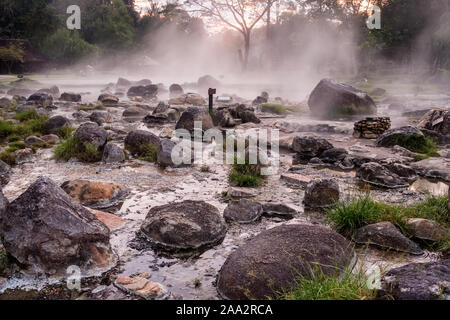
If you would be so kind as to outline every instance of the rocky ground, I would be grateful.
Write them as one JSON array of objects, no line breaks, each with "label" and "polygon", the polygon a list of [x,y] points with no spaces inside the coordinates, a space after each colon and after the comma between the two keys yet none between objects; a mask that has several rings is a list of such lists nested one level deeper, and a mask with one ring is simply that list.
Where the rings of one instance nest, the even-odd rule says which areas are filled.
[{"label": "rocky ground", "polygon": [[[390,117],[391,130],[386,132],[386,120],[367,132],[357,126],[359,133],[354,134],[354,121],[365,119],[365,115],[323,120],[331,104],[334,110],[348,101],[320,100],[344,89],[333,83],[322,83],[312,92],[308,107],[308,101],[290,101],[263,93],[253,100],[219,92],[213,117],[208,114],[205,97],[190,91],[204,93],[207,87],[220,87],[220,82],[205,76],[195,84],[172,85],[154,84],[148,80],[132,82],[122,78],[107,85],[97,83],[81,88],[63,84],[57,87],[26,80],[0,86],[0,104],[4,121],[20,124],[14,115],[30,109],[46,117],[42,132],[22,137],[26,147],[15,151],[12,164],[1,163],[1,182],[4,196],[1,201],[0,234],[6,254],[0,255],[0,298],[113,299],[184,299],[263,298],[293,282],[289,268],[293,263],[289,257],[300,256],[307,262],[335,266],[324,271],[330,273],[353,264],[369,272],[377,265],[382,271],[381,287],[394,283],[391,294],[400,299],[404,297],[401,288],[410,286],[408,299],[434,299],[443,295],[428,288],[443,287],[448,300],[450,269],[448,256],[402,234],[394,225],[383,222],[361,228],[351,240],[333,231],[323,209],[335,201],[362,194],[369,184],[372,199],[393,204],[413,204],[432,195],[448,196],[450,179],[450,93],[401,94],[377,92],[383,98],[376,102],[360,93],[353,91],[353,107],[378,117]],[[202,121],[204,129],[216,127],[226,130],[261,128],[280,130],[280,167],[277,173],[266,178],[260,186],[249,188],[231,186],[228,177],[231,165],[210,163],[176,167],[168,156],[175,144],[170,139],[176,127],[192,131],[193,120]],[[438,144],[437,153],[428,159],[397,145],[398,138],[411,136],[432,137]],[[55,145],[72,136],[84,146],[94,147],[87,163],[72,155],[55,160]],[[79,266],[82,277],[81,290],[68,290],[66,281],[72,279],[67,266]],[[418,230],[431,230],[449,236],[447,227],[419,224]],[[290,107],[285,110],[261,107],[267,102]],[[3,144],[4,152],[11,145],[5,132]],[[421,272],[426,274],[422,282],[412,281]],[[63,136],[61,128],[76,128]],[[304,262],[295,267],[306,271]],[[412,263],[421,263],[422,268],[416,269]],[[266,286],[269,281],[274,281],[274,288]],[[151,147],[143,153],[142,144]]]}]

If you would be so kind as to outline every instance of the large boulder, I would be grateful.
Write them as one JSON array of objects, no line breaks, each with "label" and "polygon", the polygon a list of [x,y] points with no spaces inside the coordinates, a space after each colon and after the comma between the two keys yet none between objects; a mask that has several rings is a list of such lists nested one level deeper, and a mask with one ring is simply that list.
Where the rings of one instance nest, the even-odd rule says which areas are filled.
[{"label": "large boulder", "polygon": [[391,147],[399,144],[403,141],[412,137],[423,137],[423,133],[418,129],[412,126],[405,126],[388,130],[379,137],[376,141],[377,146],[382,147]]},{"label": "large boulder", "polygon": [[71,265],[77,265],[85,272],[91,269],[97,269],[106,270],[112,267],[116,262],[116,257],[109,244],[109,229],[85,208],[71,199],[66,193],[51,180],[45,177],[40,177],[21,195],[7,206],[5,211],[0,215],[0,233],[2,242],[8,253],[16,259],[22,266],[29,267],[36,273],[43,271],[48,274],[66,274],[66,268]]},{"label": "large boulder", "polygon": [[165,167],[173,167],[176,165],[173,163],[172,156],[172,151],[175,146],[175,144],[172,140],[168,139],[161,139],[158,149],[157,156],[157,162],[160,166]]},{"label": "large boulder", "polygon": [[361,165],[357,170],[356,175],[362,182],[370,184],[378,187],[395,189],[396,188],[403,188],[409,186],[408,180],[387,169],[387,168],[378,163],[374,162],[368,162]]},{"label": "large boulder", "polygon": [[263,214],[270,217],[276,217],[286,219],[293,219],[297,213],[297,210],[287,205],[282,203],[272,202],[267,202],[262,204],[263,206]]},{"label": "large boulder", "polygon": [[418,125],[419,128],[424,129],[435,131],[443,135],[450,135],[450,110],[442,109],[433,109],[428,112],[423,116]]},{"label": "large boulder", "polygon": [[339,199],[340,194],[339,190],[339,186],[337,182],[333,179],[314,179],[307,185],[303,202],[306,208],[322,208],[329,207],[336,203]]},{"label": "large boulder", "polygon": [[176,129],[185,129],[192,133],[193,133],[194,129],[194,122],[197,121],[201,122],[203,132],[214,127],[212,119],[207,109],[199,107],[190,107],[184,111],[181,116],[176,125]]},{"label": "large boulder", "polygon": [[63,116],[59,115],[52,117],[45,122],[43,127],[46,134],[55,134],[59,133],[60,129],[67,127],[70,127],[71,123],[70,124],[70,120]]},{"label": "large boulder", "polygon": [[87,122],[80,125],[78,129],[75,131],[74,135],[81,143],[85,144],[89,144],[94,146],[98,148],[98,149],[103,148],[107,141],[108,135],[107,131],[102,127],[92,122]]},{"label": "large boulder", "polygon": [[227,110],[226,108],[215,111],[213,115],[213,122],[215,126],[218,126],[226,128],[230,127],[234,127],[236,125],[235,121],[233,117],[228,109]]},{"label": "large boulder", "polygon": [[134,97],[138,96],[146,98],[155,98],[158,93],[158,87],[157,85],[149,84],[151,85],[141,86],[134,86],[129,89],[127,93],[128,98],[129,97]]},{"label": "large boulder", "polygon": [[43,88],[38,90],[37,92],[40,93],[46,93],[52,95],[52,97],[55,97],[60,95],[60,92],[58,87],[57,86],[53,86],[49,88]]},{"label": "large boulder", "polygon": [[374,102],[367,93],[363,91],[346,84],[343,84],[331,79],[322,79],[309,96],[308,104],[311,112],[314,116],[330,118],[338,116],[358,115],[362,114],[364,115],[376,113],[377,108]]},{"label": "large boulder", "polygon": [[446,260],[426,263],[412,263],[398,268],[392,269],[385,274],[382,279],[382,293],[389,298],[397,300],[450,300],[450,258]]},{"label": "large boulder", "polygon": [[417,255],[423,254],[422,249],[415,243],[406,237],[390,222],[380,222],[373,224],[367,225],[356,230],[353,237],[354,241],[360,244],[371,244],[382,248],[405,252]]},{"label": "large boulder", "polygon": [[148,145],[155,148],[158,148],[160,143],[160,138],[154,134],[148,131],[140,130],[134,130],[136,131],[132,131],[126,136],[125,141],[125,145],[128,149],[133,150],[139,150],[142,145]]},{"label": "large boulder", "polygon": [[197,84],[200,90],[203,90],[211,88],[216,88],[221,85],[220,81],[209,75],[206,75],[199,78]]},{"label": "large boulder", "polygon": [[177,97],[182,95],[183,93],[184,95],[184,91],[181,85],[177,84],[172,84],[169,88],[169,92],[171,97]]},{"label": "large boulder", "polygon": [[78,180],[67,181],[62,184],[61,188],[78,203],[82,204],[84,206],[94,209],[109,209],[109,211],[114,211],[120,207],[128,193],[128,191],[124,187],[111,182],[95,181],[76,179]]},{"label": "large boulder", "polygon": [[298,276],[311,277],[311,271],[322,271],[325,275],[338,274],[351,265],[354,255],[351,243],[342,236],[328,228],[319,226],[293,224],[276,227],[262,232],[240,247],[228,257],[218,274],[217,287],[219,294],[226,299],[267,299],[275,296],[283,290],[291,288],[296,282]]},{"label": "large boulder", "polygon": [[28,97],[27,102],[30,103],[34,104],[40,107],[47,107],[51,106],[53,102],[53,98],[50,94],[42,92],[37,92]]},{"label": "large boulder", "polygon": [[437,222],[432,220],[420,218],[411,218],[406,221],[406,226],[410,234],[414,237],[423,240],[437,242],[444,239],[450,237],[450,229],[443,226]]},{"label": "large boulder", "polygon": [[155,248],[180,254],[191,255],[204,249],[213,246],[222,242],[227,232],[227,226],[217,208],[203,201],[199,201],[185,200],[187,201],[178,202],[152,208],[147,215],[141,227],[141,231]]},{"label": "large boulder", "polygon": [[235,222],[243,224],[255,222],[261,218],[263,211],[263,207],[260,203],[246,199],[241,199],[237,201],[231,201],[225,209],[223,213],[224,218],[227,222],[231,223]]},{"label": "large boulder", "polygon": [[109,105],[113,105],[118,103],[119,102],[119,98],[116,96],[112,94],[108,93],[103,93],[98,97],[98,101],[102,103],[102,104]]}]

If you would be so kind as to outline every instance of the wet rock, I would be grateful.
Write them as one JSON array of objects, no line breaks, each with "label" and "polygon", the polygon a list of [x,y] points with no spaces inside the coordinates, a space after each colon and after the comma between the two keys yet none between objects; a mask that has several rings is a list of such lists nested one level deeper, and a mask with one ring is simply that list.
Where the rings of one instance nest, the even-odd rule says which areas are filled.
[{"label": "wet rock", "polygon": [[333,145],[326,140],[322,138],[318,138],[313,136],[296,136],[293,140],[291,148],[294,151],[300,154],[301,158],[305,160],[309,160],[312,158],[320,156],[326,150],[334,148]]},{"label": "wet rock", "polygon": [[386,163],[382,162],[383,165],[390,171],[396,174],[400,177],[405,178],[408,182],[412,182],[416,180],[417,180],[418,177],[416,173],[416,170],[409,166],[399,163],[395,162],[391,163]]},{"label": "wet rock", "polygon": [[215,88],[219,87],[221,85],[220,81],[209,75],[205,75],[205,76],[200,77],[197,82],[198,87],[202,90],[204,89]]},{"label": "wet rock", "polygon": [[137,276],[132,277],[124,276],[120,276],[115,280],[114,285],[127,293],[135,295],[142,298],[146,300],[160,300],[166,298],[168,295],[168,290],[158,283],[152,282],[145,278]]},{"label": "wet rock", "polygon": [[45,122],[43,127],[46,134],[57,134],[60,130],[61,128],[70,127],[71,123],[70,124],[70,120],[63,116],[57,115],[59,116],[54,116],[49,119]]},{"label": "wet rock", "polygon": [[377,108],[374,102],[367,93],[349,85],[343,84],[331,79],[322,79],[309,96],[308,104],[311,112],[314,116],[329,118],[345,115],[368,114],[373,114],[376,112]]},{"label": "wet rock", "polygon": [[73,93],[69,93],[65,92],[60,96],[59,100],[63,101],[74,102],[80,102],[81,100],[81,95],[79,94]]},{"label": "wet rock", "polygon": [[137,97],[137,96],[145,98],[155,98],[158,93],[158,87],[157,85],[149,84],[151,85],[141,86],[134,86],[130,88],[129,89],[127,93],[128,98],[129,97]]},{"label": "wet rock", "polygon": [[177,97],[185,93],[182,87],[178,84],[172,84],[169,88],[169,92],[171,97]]},{"label": "wet rock", "polygon": [[158,148],[160,143],[160,138],[148,131],[140,130],[134,130],[136,131],[132,131],[126,136],[125,141],[125,146],[133,150],[138,150],[141,146],[142,145],[149,145],[155,148]]},{"label": "wet rock", "polygon": [[243,199],[236,201],[231,201],[225,209],[223,213],[224,218],[227,223],[237,222],[242,224],[255,222],[261,218],[263,212],[263,208],[261,204],[247,199]]},{"label": "wet rock", "polygon": [[7,164],[4,161],[0,160],[0,186],[3,187],[8,184],[10,180],[10,176],[12,172],[11,167]]},{"label": "wet rock", "polygon": [[430,179],[434,179],[443,181],[450,184],[450,170],[448,170],[448,160],[443,158],[437,157],[433,157],[417,162],[411,163],[411,167],[415,169],[418,174],[423,177]]},{"label": "wet rock", "polygon": [[141,227],[141,231],[155,248],[159,248],[167,251],[189,255],[195,254],[198,251],[213,246],[222,242],[226,234],[227,230],[226,224],[219,212],[217,208],[203,201],[199,201],[185,200],[187,201],[178,202],[152,208],[147,215]]},{"label": "wet rock", "polygon": [[445,109],[435,109],[429,111],[423,116],[418,125],[418,128],[425,129],[437,132],[443,135],[450,135],[450,111]]},{"label": "wet rock", "polygon": [[423,240],[427,240],[436,242],[440,240],[450,236],[450,230],[446,228],[437,222],[432,220],[420,218],[411,218],[407,220],[406,225],[409,233],[414,237]]},{"label": "wet rock", "polygon": [[385,188],[401,188],[408,187],[409,185],[406,179],[399,176],[393,172],[390,171],[379,163],[372,162],[368,162],[363,164],[357,169],[356,176],[362,181],[369,184],[380,187]]},{"label": "wet rock", "polygon": [[119,98],[116,96],[112,94],[107,93],[103,93],[98,97],[98,101],[105,105],[113,105],[118,103],[119,102]]},{"label": "wet rock", "polygon": [[134,118],[144,117],[146,114],[147,116],[147,110],[144,109],[139,107],[135,107],[131,106],[133,107],[129,107],[125,110],[124,111],[122,115],[124,118],[129,117],[136,117]]},{"label": "wet rock", "polygon": [[252,105],[260,105],[268,102],[268,94],[266,98],[266,96],[259,95],[261,96],[257,96],[252,102]]},{"label": "wet rock", "polygon": [[12,102],[11,100],[5,97],[1,97],[3,98],[0,98],[0,108],[7,108],[11,106]]},{"label": "wet rock", "polygon": [[386,90],[382,88],[376,88],[372,90],[371,93],[373,95],[377,96],[381,96],[385,94],[386,94]]},{"label": "wet rock", "polygon": [[117,86],[120,87],[127,87],[132,85],[132,82],[124,78],[120,77],[119,77],[116,83]]},{"label": "wet rock", "polygon": [[40,137],[45,143],[51,144],[53,145],[59,143],[60,140],[58,136],[54,134],[47,134],[49,135],[44,135]]},{"label": "wet rock", "polygon": [[282,203],[266,202],[264,203],[263,204],[263,214],[268,216],[272,216],[279,217],[286,219],[293,219],[297,213],[297,210],[289,206]]},{"label": "wet rock", "polygon": [[50,95],[46,93],[40,92],[39,92],[32,94],[27,100],[28,103],[31,103],[43,108],[51,106],[53,102],[53,97]]},{"label": "wet rock", "polygon": [[405,148],[398,145],[396,145],[392,148],[392,152],[399,155],[406,157],[413,158],[413,160],[416,155],[416,154]]},{"label": "wet rock", "polygon": [[400,267],[392,269],[382,278],[382,289],[386,297],[398,300],[450,300],[450,259],[446,260],[426,263],[413,263]]},{"label": "wet rock", "polygon": [[303,202],[306,208],[321,208],[328,207],[336,203],[339,199],[340,192],[338,183],[332,179],[314,179],[307,185]]},{"label": "wet rock", "polygon": [[91,122],[86,122],[79,126],[79,128],[75,131],[74,135],[81,143],[85,144],[89,144],[94,146],[98,149],[103,148],[107,141],[108,135],[107,131],[103,127],[99,126],[95,123]]},{"label": "wet rock", "polygon": [[118,229],[125,224],[126,220],[123,219],[113,214],[106,212],[88,208],[88,209],[91,213],[95,215],[96,218],[107,226],[109,230],[113,231],[114,230]]},{"label": "wet rock", "polygon": [[242,123],[253,123],[257,124],[261,123],[261,121],[256,115],[253,111],[245,110],[239,114],[239,117],[242,121]]},{"label": "wet rock", "polygon": [[414,136],[423,136],[423,133],[418,129],[414,127],[410,126],[405,126],[403,127],[391,129],[382,134],[376,141],[377,146],[382,147],[390,147],[394,146],[398,144],[399,139],[405,139]]},{"label": "wet rock", "polygon": [[360,244],[369,244],[388,249],[410,253],[416,255],[422,255],[423,253],[422,249],[415,243],[406,237],[390,222],[378,222],[380,223],[371,224],[357,229],[353,237],[354,241]]},{"label": "wet rock", "polygon": [[33,92],[33,90],[24,88],[12,88],[7,91],[7,95],[14,96],[28,96],[32,94]]},{"label": "wet rock", "polygon": [[345,159],[348,155],[348,153],[345,149],[341,148],[332,148],[324,151],[320,154],[320,160],[324,162],[325,163],[331,163],[329,164],[339,163]]},{"label": "wet rock", "polygon": [[283,173],[285,174],[281,174],[280,179],[285,181],[286,182],[291,185],[300,187],[305,188],[311,182],[312,178],[301,174],[291,173]]},{"label": "wet rock", "polygon": [[25,149],[21,149],[14,152],[15,164],[19,165],[28,162],[32,162],[33,160],[34,153],[32,149],[30,148],[23,148]]},{"label": "wet rock", "polygon": [[175,146],[175,144],[172,140],[168,139],[162,139],[160,142],[158,149],[157,158],[157,162],[160,166],[165,167],[175,167],[175,164],[173,163],[172,156],[172,151]]},{"label": "wet rock", "polygon": [[[1,218],[1,217],[4,213],[6,209],[6,208],[9,203],[8,199],[4,196],[2,189],[0,187],[0,220]],[[0,241],[0,243],[0,249],[2,246]]]},{"label": "wet rock", "polygon": [[66,274],[66,267],[75,264],[81,268],[84,273],[92,269],[98,269],[105,270],[111,268],[116,262],[116,257],[109,244],[109,229],[86,209],[76,203],[60,188],[51,179],[44,177],[40,177],[21,195],[8,205],[4,213],[0,217],[0,232],[3,243],[8,253],[14,257],[21,265],[31,267],[34,272],[44,271],[49,274]]},{"label": "wet rock", "polygon": [[256,196],[256,193],[250,190],[248,189],[250,188],[234,187],[230,187],[227,191],[227,196],[231,197],[232,198],[251,198]]},{"label": "wet rock", "polygon": [[267,299],[274,296],[282,290],[291,288],[299,275],[310,277],[312,270],[320,269],[325,275],[338,274],[350,265],[354,255],[351,244],[344,237],[325,227],[306,225],[283,225],[262,232],[240,247],[228,257],[218,274],[217,287],[219,294],[226,299]]},{"label": "wet rock", "polygon": [[206,104],[207,103],[205,99],[200,95],[196,93],[188,93],[180,96],[176,98],[172,98],[169,100],[169,104],[172,105],[181,105],[190,104],[196,106],[201,106]]},{"label": "wet rock", "polygon": [[122,162],[126,160],[125,154],[122,148],[115,144],[110,142],[105,145],[102,158],[102,161],[106,163],[113,163]]},{"label": "wet rock", "polygon": [[25,144],[29,147],[36,146],[41,146],[45,144],[45,141],[42,139],[36,136],[29,136],[24,140]]},{"label": "wet rock", "polygon": [[93,111],[88,117],[91,122],[94,122],[100,126],[101,126],[105,123],[110,122],[112,121],[112,117],[110,113],[106,111]]},{"label": "wet rock", "polygon": [[236,125],[235,121],[230,112],[226,109],[222,109],[215,111],[213,117],[213,122],[215,126],[218,126],[226,128],[233,127]]},{"label": "wet rock", "polygon": [[184,129],[188,130],[192,134],[194,131],[194,122],[197,121],[201,122],[202,126],[201,128],[204,132],[209,129],[213,128],[214,126],[212,119],[209,113],[206,109],[199,107],[190,107],[184,111],[181,116],[176,125],[176,129]]},{"label": "wet rock", "polygon": [[62,184],[61,187],[74,201],[92,209],[102,209],[110,211],[114,211],[120,208],[124,200],[129,193],[124,187],[111,182],[94,181],[78,179],[78,180],[67,181]]}]

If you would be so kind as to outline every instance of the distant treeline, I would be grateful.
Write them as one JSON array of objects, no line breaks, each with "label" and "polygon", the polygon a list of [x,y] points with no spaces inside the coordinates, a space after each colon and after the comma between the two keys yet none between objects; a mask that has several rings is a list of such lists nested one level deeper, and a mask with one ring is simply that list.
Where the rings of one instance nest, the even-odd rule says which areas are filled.
[{"label": "distant treeline", "polygon": [[[132,49],[138,49],[151,43],[151,35],[164,26],[170,24],[176,24],[180,34],[207,35],[203,21],[197,17],[193,17],[182,4],[164,4],[152,1],[150,10],[142,17],[137,13],[132,0],[0,0],[0,39],[25,39],[30,43],[33,50],[49,61],[56,64],[72,64],[89,55],[113,55]],[[267,55],[272,59],[282,60],[284,52],[292,52],[288,48],[297,45],[292,42],[294,32],[297,35],[303,28],[323,23],[339,32],[351,31],[355,33],[361,64],[368,66],[380,57],[411,64],[415,57],[420,57],[433,72],[439,69],[450,69],[450,0],[372,0],[371,2],[382,7],[382,30],[369,30],[365,23],[368,14],[355,9],[355,0],[294,0],[289,3],[293,10],[285,10],[275,22],[270,22],[256,30],[256,34],[266,34],[264,41],[270,45],[283,48],[283,52]],[[24,50],[13,45],[0,48],[0,62],[4,71],[6,64],[8,71],[24,62]],[[81,29],[71,31],[66,28],[67,7],[74,4],[79,5],[82,13]],[[262,41],[262,35],[257,40]]]}]

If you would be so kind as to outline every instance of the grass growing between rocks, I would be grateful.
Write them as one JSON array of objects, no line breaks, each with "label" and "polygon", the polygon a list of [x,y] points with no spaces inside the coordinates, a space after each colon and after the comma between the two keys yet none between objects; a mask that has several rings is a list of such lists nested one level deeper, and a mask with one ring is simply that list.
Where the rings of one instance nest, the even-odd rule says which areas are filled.
[{"label": "grass growing between rocks", "polygon": [[254,164],[249,164],[249,160],[246,158],[246,163],[242,164],[238,164],[236,157],[234,163],[232,166],[231,170],[229,174],[229,181],[233,186],[244,187],[256,187],[261,185],[263,181],[263,177],[261,174],[261,166]]},{"label": "grass growing between rocks", "polygon": [[431,157],[438,157],[440,156],[437,151],[437,146],[435,142],[430,138],[425,136],[415,135],[405,137],[403,136],[396,138],[396,144],[409,150],[420,154],[415,157],[415,161],[419,161]]},{"label": "grass growing between rocks", "polygon": [[321,272],[314,272],[311,278],[302,277],[298,277],[295,284],[292,288],[277,295],[275,299],[280,300],[370,300],[376,298],[376,290],[370,289],[368,286],[368,278],[363,272],[353,273],[349,270],[345,270],[343,274],[339,275],[326,275]]},{"label": "grass growing between rocks", "polygon": [[280,105],[282,104],[262,104],[261,107],[261,111],[265,112],[272,113],[280,115],[284,115],[285,114],[289,111],[293,111],[291,107]]},{"label": "grass growing between rocks", "polygon": [[6,268],[7,266],[8,261],[7,257],[7,253],[3,246],[2,246],[0,242],[0,274],[2,274]]},{"label": "grass growing between rocks", "polygon": [[407,233],[406,222],[407,218],[422,218],[436,221],[446,227],[450,227],[450,213],[447,204],[448,196],[430,196],[424,200],[408,206],[400,205],[394,205],[373,201],[368,194],[361,197],[347,201],[337,203],[334,207],[327,210],[326,212],[329,220],[337,231],[346,235],[352,235],[355,230],[366,225],[384,221],[390,221],[404,232]]},{"label": "grass growing between rocks", "polygon": [[57,145],[54,151],[55,159],[60,160],[69,161],[71,158],[75,158],[83,162],[96,162],[100,161],[102,157],[102,153],[93,145],[89,144],[83,144],[79,139],[74,136],[72,136]]},{"label": "grass growing between rocks", "polygon": [[107,108],[104,105],[100,104],[96,105],[79,105],[77,108],[78,111],[87,111],[100,110],[104,110]]},{"label": "grass growing between rocks", "polygon": [[154,163],[157,161],[157,155],[158,149],[155,147],[145,143],[140,145],[138,146],[140,147],[135,147],[128,145],[125,146],[125,149],[129,151],[131,154],[135,156],[140,160],[149,162]]}]

